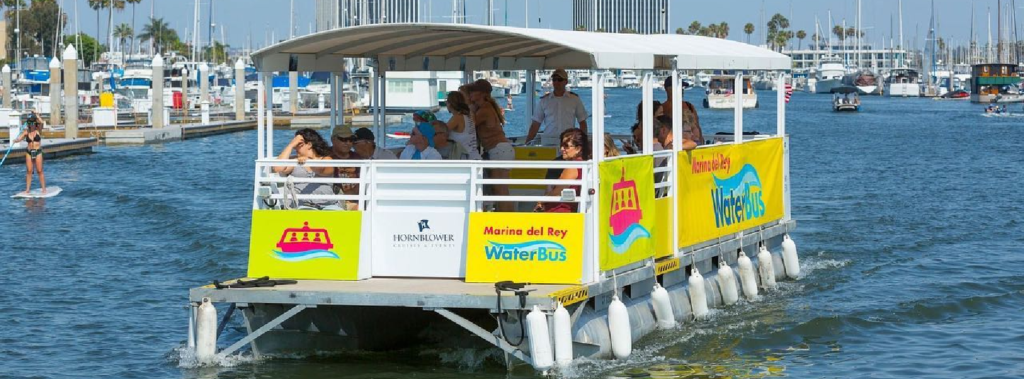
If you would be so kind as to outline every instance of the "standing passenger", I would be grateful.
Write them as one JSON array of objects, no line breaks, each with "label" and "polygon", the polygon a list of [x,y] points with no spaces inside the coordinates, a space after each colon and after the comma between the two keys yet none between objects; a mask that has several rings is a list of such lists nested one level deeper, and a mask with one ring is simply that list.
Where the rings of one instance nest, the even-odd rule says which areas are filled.
[{"label": "standing passenger", "polygon": [[460,92],[453,91],[448,93],[446,105],[448,110],[452,115],[451,119],[445,124],[447,125],[450,139],[460,143],[467,149],[471,160],[478,160],[482,159],[479,149],[476,124],[475,125],[471,116],[470,108],[464,95]]},{"label": "standing passenger", "polygon": [[568,75],[564,69],[556,69],[550,78],[554,89],[551,93],[542,96],[533,117],[533,121],[528,132],[526,142],[532,141],[537,135],[541,125],[545,128],[541,134],[542,144],[550,144],[559,143],[558,139],[563,131],[573,128],[577,121],[580,129],[586,134],[588,113],[578,95],[566,90]]},{"label": "standing passenger", "polygon": [[[507,138],[503,129],[505,120],[500,112],[500,108],[496,102],[491,96],[491,84],[485,80],[478,80],[468,87],[470,95],[470,102],[475,105],[477,109],[473,116],[473,122],[477,128],[477,133],[479,141],[485,152],[484,159],[499,161],[515,161],[515,150]],[[489,179],[509,179],[510,169],[490,169]],[[494,196],[509,196],[509,191],[508,185],[492,185]],[[509,202],[499,202],[496,206],[497,210],[503,212],[514,212],[514,204]]]}]

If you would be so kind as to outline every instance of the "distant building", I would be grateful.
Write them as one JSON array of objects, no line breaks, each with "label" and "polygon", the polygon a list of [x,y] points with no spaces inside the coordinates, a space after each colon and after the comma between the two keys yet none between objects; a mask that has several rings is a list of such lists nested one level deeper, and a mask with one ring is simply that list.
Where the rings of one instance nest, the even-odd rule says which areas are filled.
[{"label": "distant building", "polygon": [[914,60],[914,54],[902,49],[877,49],[866,45],[861,47],[860,58],[858,62],[858,52],[854,46],[835,46],[831,48],[822,45],[819,49],[810,48],[797,50],[784,50],[783,54],[791,56],[794,69],[802,69],[815,67],[820,61],[829,56],[835,56],[842,60],[845,66],[850,67],[859,65],[864,68],[886,71],[893,68],[916,68],[917,64]]},{"label": "distant building", "polygon": [[666,34],[671,32],[668,28],[669,0],[572,0],[572,24],[574,29],[581,29],[589,31],[595,31],[618,32],[628,30],[641,34]]},{"label": "distant building", "polygon": [[316,0],[316,31],[328,30],[340,27],[384,23],[406,23],[419,22],[419,16],[420,0]]}]

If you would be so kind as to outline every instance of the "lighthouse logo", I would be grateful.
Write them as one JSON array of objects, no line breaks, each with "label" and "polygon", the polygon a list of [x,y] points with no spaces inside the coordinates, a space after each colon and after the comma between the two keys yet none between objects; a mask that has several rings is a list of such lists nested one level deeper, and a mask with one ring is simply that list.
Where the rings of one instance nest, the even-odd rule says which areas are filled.
[{"label": "lighthouse logo", "polygon": [[611,199],[611,212],[609,220],[611,230],[610,237],[612,250],[619,255],[629,251],[633,244],[642,239],[648,239],[652,236],[649,231],[640,224],[644,216],[639,197],[636,184],[633,180],[625,180],[625,168],[623,168],[620,181],[613,185]]}]

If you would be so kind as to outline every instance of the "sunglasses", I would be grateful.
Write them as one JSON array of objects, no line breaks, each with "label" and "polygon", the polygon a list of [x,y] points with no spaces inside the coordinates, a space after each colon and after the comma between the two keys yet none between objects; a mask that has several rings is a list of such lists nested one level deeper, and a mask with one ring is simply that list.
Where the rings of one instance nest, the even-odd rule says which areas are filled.
[{"label": "sunglasses", "polygon": [[557,82],[562,82],[566,81],[566,79],[558,77],[554,77],[553,76],[552,81]]},{"label": "sunglasses", "polygon": [[340,142],[352,143],[355,142],[355,138],[353,137],[344,138],[340,137],[336,137],[334,138]]},{"label": "sunglasses", "polygon": [[568,148],[574,148],[578,146],[570,143],[563,143],[562,142],[561,147]]}]

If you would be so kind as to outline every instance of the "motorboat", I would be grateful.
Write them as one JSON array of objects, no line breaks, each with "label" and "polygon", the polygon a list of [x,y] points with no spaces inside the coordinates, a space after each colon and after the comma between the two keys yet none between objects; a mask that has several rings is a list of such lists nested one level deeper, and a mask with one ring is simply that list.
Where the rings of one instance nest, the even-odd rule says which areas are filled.
[{"label": "motorboat", "polygon": [[852,86],[857,88],[860,95],[879,95],[881,87],[876,76],[871,70],[864,68],[851,72],[843,77],[843,84],[847,86]]},{"label": "motorboat", "polygon": [[640,86],[640,83],[638,78],[634,71],[630,70],[622,70],[620,74],[620,83],[621,87],[632,88],[636,88]]},{"label": "motorboat", "polygon": [[1019,89],[1021,81],[1016,64],[980,64],[974,66],[971,84],[971,101],[975,103],[1009,103],[1024,102],[1024,96]]},{"label": "motorboat", "polygon": [[919,81],[919,75],[916,70],[908,69],[894,69],[890,74],[887,83],[885,93],[890,97],[919,97],[921,88]]},{"label": "motorboat", "polygon": [[843,86],[841,87],[832,88],[833,100],[833,111],[838,112],[858,112],[861,108],[861,104],[859,96],[860,89],[850,86]]},{"label": "motorboat", "polygon": [[[703,107],[711,109],[734,109],[736,104],[736,99],[734,85],[736,80],[731,76],[713,76],[705,89],[706,97],[703,103]],[[752,81],[750,76],[744,76],[743,102],[742,108],[755,108],[759,106],[757,95],[751,83]]]},{"label": "motorboat", "polygon": [[846,68],[839,57],[833,55],[824,58],[817,69],[817,74],[815,78],[814,89],[814,93],[827,94],[831,93],[832,88],[842,86],[843,77],[846,73]]}]

